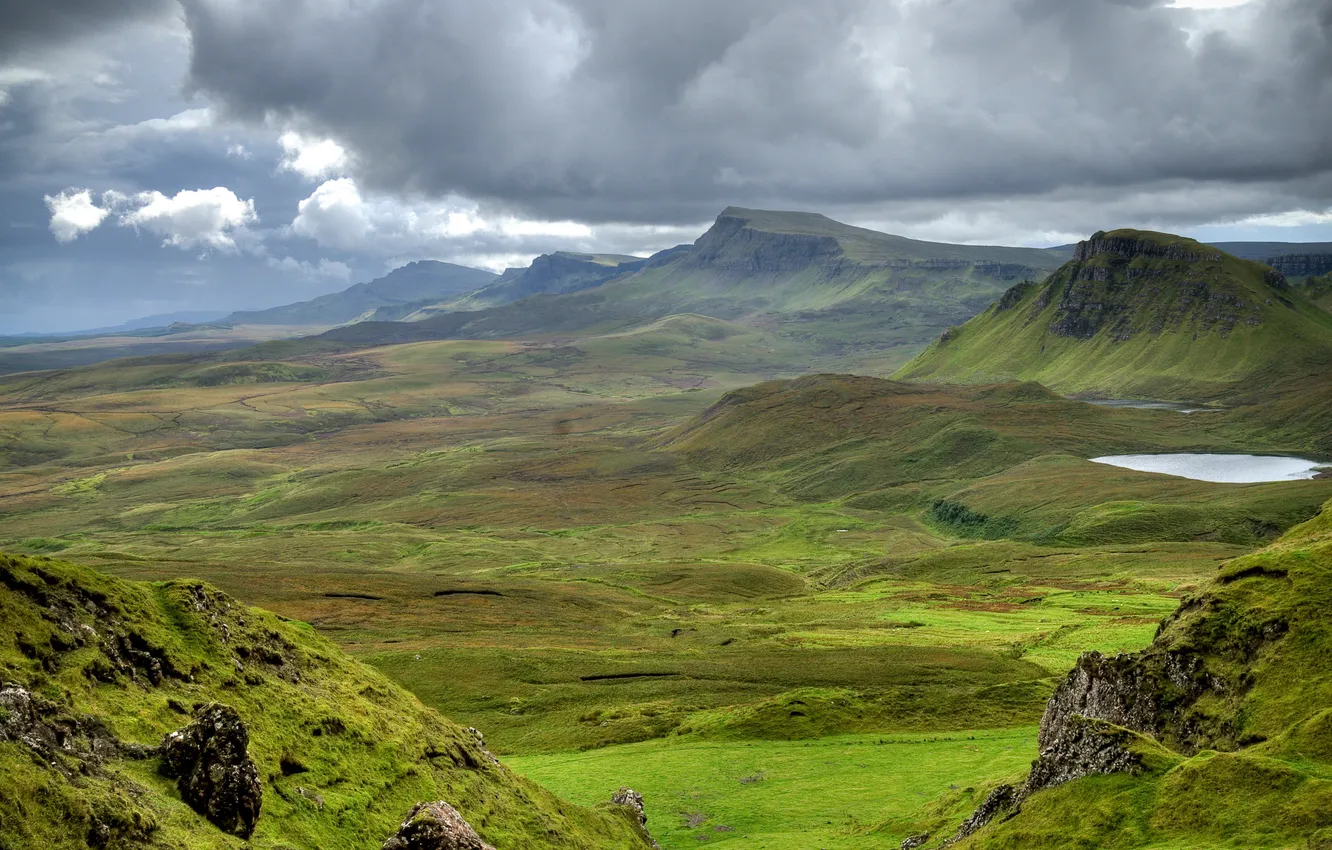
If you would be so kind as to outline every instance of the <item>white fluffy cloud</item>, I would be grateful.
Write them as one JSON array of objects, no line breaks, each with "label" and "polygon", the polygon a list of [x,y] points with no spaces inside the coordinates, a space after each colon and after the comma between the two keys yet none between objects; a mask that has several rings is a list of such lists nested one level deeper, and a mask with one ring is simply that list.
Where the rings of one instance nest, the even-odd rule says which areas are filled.
[{"label": "white fluffy cloud", "polygon": [[325,246],[345,250],[393,254],[412,247],[422,247],[471,239],[490,238],[514,240],[537,237],[553,237],[572,240],[586,239],[594,233],[588,225],[567,221],[534,221],[506,215],[485,216],[476,202],[453,196],[437,202],[404,202],[387,195],[364,195],[353,179],[344,177],[323,182],[310,196],[300,202],[291,229],[295,234],[307,237]]},{"label": "white fluffy cloud", "polygon": [[121,214],[119,221],[122,225],[145,229],[162,237],[164,244],[186,249],[207,248],[229,251],[237,249],[235,236],[248,225],[258,221],[253,200],[243,200],[226,187],[215,187],[211,189],[183,190],[170,197],[156,191],[140,193],[128,201],[134,207]]},{"label": "white fluffy cloud", "polygon": [[280,165],[281,169],[296,172],[309,179],[318,179],[341,174],[345,171],[349,164],[348,154],[342,146],[330,139],[318,139],[307,137],[295,132],[287,131],[279,137],[278,142],[284,153]]},{"label": "white fluffy cloud", "polygon": [[526,262],[538,254],[560,249],[588,251],[648,252],[696,238],[699,226],[591,225],[572,221],[530,219],[488,210],[476,202],[453,194],[440,201],[405,201],[388,194],[364,192],[351,177],[326,180],[298,205],[298,212],[289,229],[292,235],[308,238],[323,248],[383,258],[434,257],[493,269]]},{"label": "white fluffy cloud", "polygon": [[45,202],[51,213],[50,230],[58,242],[68,243],[99,226],[109,213],[107,209],[100,208],[94,204],[90,190],[69,188],[54,196],[49,195],[45,196]]},{"label": "white fluffy cloud", "polygon": [[351,268],[345,263],[322,258],[316,263],[300,260],[288,256],[281,259],[270,257],[266,261],[269,267],[282,272],[306,278],[326,278],[343,281],[350,280],[352,273]]},{"label": "white fluffy cloud", "polygon": [[156,190],[129,195],[111,190],[102,193],[100,206],[94,203],[89,189],[67,188],[57,195],[44,197],[51,214],[49,227],[58,242],[67,243],[101,225],[108,216],[115,214],[119,225],[148,231],[162,238],[162,244],[187,249],[199,248],[232,251],[237,250],[237,236],[250,236],[246,226],[258,222],[253,200],[243,200],[225,186],[208,189],[183,190],[170,197]]}]

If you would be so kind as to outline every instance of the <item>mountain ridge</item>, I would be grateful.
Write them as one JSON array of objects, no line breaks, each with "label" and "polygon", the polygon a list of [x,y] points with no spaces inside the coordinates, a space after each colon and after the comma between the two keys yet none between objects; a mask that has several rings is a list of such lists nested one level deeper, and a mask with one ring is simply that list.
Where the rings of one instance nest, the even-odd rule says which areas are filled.
[{"label": "mountain ridge", "polygon": [[306,301],[255,311],[236,311],[225,320],[233,324],[335,325],[353,321],[365,314],[380,308],[424,299],[458,294],[482,287],[496,278],[493,273],[460,265],[422,259],[397,268],[382,277]]}]

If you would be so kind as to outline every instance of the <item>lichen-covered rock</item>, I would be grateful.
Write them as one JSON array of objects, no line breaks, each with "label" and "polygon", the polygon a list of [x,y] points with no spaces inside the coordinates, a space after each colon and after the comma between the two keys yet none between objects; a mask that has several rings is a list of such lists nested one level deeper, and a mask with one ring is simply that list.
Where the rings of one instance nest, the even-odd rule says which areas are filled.
[{"label": "lichen-covered rock", "polygon": [[183,799],[194,809],[223,831],[246,838],[252,834],[261,809],[262,793],[257,766],[248,754],[249,735],[246,726],[232,707],[212,703],[202,709],[193,723],[166,736],[160,748],[162,774],[178,779],[177,786]]},{"label": "lichen-covered rock", "polygon": [[930,837],[929,833],[922,833],[916,835],[910,836],[903,840],[900,845],[900,850],[918,850],[916,849],[922,847],[929,841]]},{"label": "lichen-covered rock", "polygon": [[1061,733],[1042,749],[1021,791],[1022,798],[1038,790],[1088,776],[1118,773],[1140,773],[1143,768],[1142,760],[1130,747],[1132,733],[1103,721],[1076,715],[1063,724]]},{"label": "lichen-covered rock", "polygon": [[418,803],[409,813],[396,834],[384,842],[382,850],[496,850],[482,840],[475,831],[451,805],[443,801]]},{"label": "lichen-covered rock", "polygon": [[653,848],[659,848],[658,844],[649,834],[647,828],[647,816],[645,811],[644,798],[641,794],[628,787],[621,787],[617,792],[613,794],[611,800],[612,804],[626,807],[632,811],[644,836]]},{"label": "lichen-covered rock", "polygon": [[967,837],[1001,816],[1009,815],[1016,812],[1020,805],[1021,790],[1012,785],[1004,784],[994,789],[973,813],[959,828],[956,834],[944,844],[946,846]]}]

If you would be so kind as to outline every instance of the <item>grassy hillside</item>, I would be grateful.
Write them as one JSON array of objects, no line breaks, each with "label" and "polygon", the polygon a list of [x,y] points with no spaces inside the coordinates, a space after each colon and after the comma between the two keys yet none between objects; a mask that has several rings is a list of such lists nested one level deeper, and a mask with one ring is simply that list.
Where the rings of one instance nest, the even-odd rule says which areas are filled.
[{"label": "grassy hillside", "polygon": [[491,272],[435,261],[417,261],[398,268],[383,277],[310,300],[259,311],[240,311],[232,314],[227,320],[235,324],[286,325],[335,325],[352,321],[377,309],[432,299],[441,299],[480,288],[495,280],[496,276]]},{"label": "grassy hillside", "polygon": [[1013,379],[1038,381],[1062,393],[1107,397],[1205,400],[1242,391],[1247,383],[1262,382],[1332,360],[1332,319],[1269,268],[1180,237],[1136,231],[1114,231],[1080,244],[1076,257],[1042,283],[1015,286],[983,313],[962,326],[951,329],[896,375],[902,379],[977,384]]},{"label": "grassy hillside", "polygon": [[1332,648],[1326,613],[1332,601],[1332,506],[1265,550],[1225,563],[1214,581],[1189,598],[1165,622],[1149,649],[1111,661],[1087,660],[1078,666],[1101,692],[1095,702],[1076,706],[1102,725],[1105,746],[1126,746],[1133,767],[1085,776],[1029,795],[1016,815],[1002,817],[957,846],[968,848],[1192,848],[1196,847],[1317,848],[1332,840],[1332,681],[1326,674],[1326,655]]},{"label": "grassy hillside", "polygon": [[[0,715],[0,847],[361,848],[380,845],[417,801],[447,799],[490,842],[501,847],[645,848],[624,817],[569,805],[492,761],[472,734],[442,718],[373,670],[348,658],[311,628],[244,605],[195,580],[148,584],[119,581],[70,563],[0,555],[0,665],[7,688],[20,687],[33,695],[38,716],[33,726],[11,700]],[[133,747],[155,747],[165,734],[188,724],[198,706],[214,702],[232,705],[250,730],[250,753],[259,766],[264,801],[255,833],[248,843],[220,831],[182,802],[173,782],[158,773],[158,758]],[[59,730],[60,745],[50,750],[42,739],[48,729]]]}]

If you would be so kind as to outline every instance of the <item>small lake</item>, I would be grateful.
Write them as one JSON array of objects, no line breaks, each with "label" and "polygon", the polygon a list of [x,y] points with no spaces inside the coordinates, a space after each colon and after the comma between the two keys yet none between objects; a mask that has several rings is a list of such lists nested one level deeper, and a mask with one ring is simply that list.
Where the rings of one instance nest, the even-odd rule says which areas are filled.
[{"label": "small lake", "polygon": [[1177,402],[1136,400],[1106,399],[1078,399],[1090,404],[1113,408],[1130,409],[1168,410],[1183,413],[1212,412],[1219,412],[1220,408],[1200,406]]},{"label": "small lake", "polygon": [[1092,462],[1144,472],[1149,472],[1217,483],[1256,483],[1300,480],[1318,477],[1320,468],[1328,464],[1294,457],[1228,454],[1179,453],[1109,456],[1091,458]]}]

